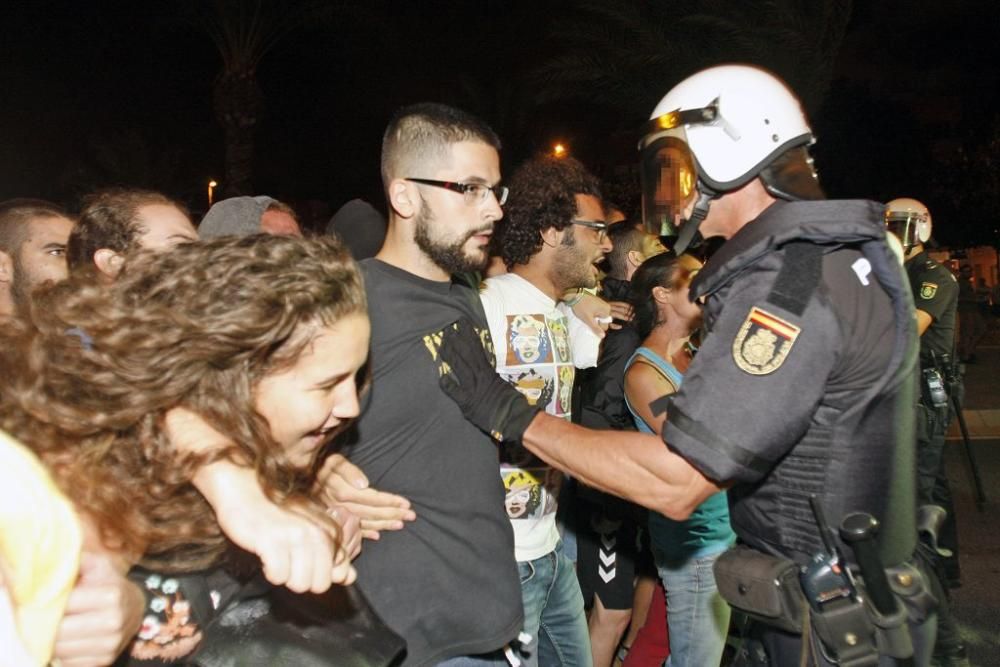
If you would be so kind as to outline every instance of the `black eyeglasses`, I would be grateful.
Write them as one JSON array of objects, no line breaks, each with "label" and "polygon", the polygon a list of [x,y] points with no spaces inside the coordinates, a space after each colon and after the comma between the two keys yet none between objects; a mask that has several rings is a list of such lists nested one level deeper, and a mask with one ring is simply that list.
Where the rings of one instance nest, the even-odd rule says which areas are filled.
[{"label": "black eyeglasses", "polygon": [[405,180],[421,184],[447,189],[462,194],[467,204],[476,205],[485,202],[489,193],[492,192],[496,198],[499,205],[504,205],[508,196],[508,188],[502,185],[492,186],[481,183],[462,183],[420,178],[405,178]]},{"label": "black eyeglasses", "polygon": [[606,236],[608,227],[607,223],[603,222],[583,220],[577,220],[571,220],[571,224],[587,227],[591,229],[597,230],[597,241],[602,242]]}]

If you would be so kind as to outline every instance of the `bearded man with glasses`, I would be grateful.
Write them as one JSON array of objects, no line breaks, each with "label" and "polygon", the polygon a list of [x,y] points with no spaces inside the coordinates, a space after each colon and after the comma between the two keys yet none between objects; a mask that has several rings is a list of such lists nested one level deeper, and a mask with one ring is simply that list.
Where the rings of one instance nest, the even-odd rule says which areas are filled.
[{"label": "bearded man with glasses", "polygon": [[505,651],[522,630],[521,596],[511,528],[504,510],[504,490],[498,472],[498,452],[490,437],[471,424],[438,385],[437,365],[427,354],[425,336],[462,317],[477,323],[486,338],[486,321],[476,292],[451,275],[483,269],[495,223],[502,218],[506,189],[500,186],[499,139],[482,121],[456,109],[436,104],[419,104],[399,110],[384,135],[381,167],[389,214],[386,241],[377,256],[362,263],[372,323],[371,366],[372,390],[358,421],[357,438],[344,452],[378,489],[409,498],[417,518],[409,525],[368,544],[356,562],[359,585],[383,620],[407,641],[406,667],[430,665],[506,665]]}]

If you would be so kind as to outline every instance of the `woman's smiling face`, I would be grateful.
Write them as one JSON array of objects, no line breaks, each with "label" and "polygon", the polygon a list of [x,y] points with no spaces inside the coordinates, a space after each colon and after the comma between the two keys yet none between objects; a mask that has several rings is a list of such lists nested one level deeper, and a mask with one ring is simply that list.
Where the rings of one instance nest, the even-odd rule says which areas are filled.
[{"label": "woman's smiling face", "polygon": [[359,415],[356,375],[367,359],[370,335],[370,326],[367,314],[355,313],[343,317],[333,325],[317,327],[312,339],[303,350],[293,365],[265,375],[257,384],[254,393],[254,409],[268,421],[272,436],[285,450],[293,464],[303,467],[311,464],[316,453],[327,441],[335,429],[344,421]]}]

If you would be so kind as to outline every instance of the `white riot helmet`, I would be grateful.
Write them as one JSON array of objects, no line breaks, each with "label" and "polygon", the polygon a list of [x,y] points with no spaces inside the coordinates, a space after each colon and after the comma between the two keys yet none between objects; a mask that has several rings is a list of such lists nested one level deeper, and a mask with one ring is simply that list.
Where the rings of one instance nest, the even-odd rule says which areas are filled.
[{"label": "white riot helmet", "polygon": [[679,225],[683,230],[674,248],[683,251],[694,237],[698,225],[707,214],[711,200],[760,176],[771,195],[785,199],[818,199],[823,197],[806,149],[814,140],[799,100],[783,82],[767,71],[749,65],[723,65],[704,70],[680,82],[656,106],[640,141],[644,223],[651,233],[672,236]]},{"label": "white riot helmet", "polygon": [[907,253],[918,244],[925,244],[930,239],[932,228],[932,218],[926,206],[918,200],[910,198],[898,198],[891,201],[886,205],[885,220],[887,227],[894,235],[898,237]]}]

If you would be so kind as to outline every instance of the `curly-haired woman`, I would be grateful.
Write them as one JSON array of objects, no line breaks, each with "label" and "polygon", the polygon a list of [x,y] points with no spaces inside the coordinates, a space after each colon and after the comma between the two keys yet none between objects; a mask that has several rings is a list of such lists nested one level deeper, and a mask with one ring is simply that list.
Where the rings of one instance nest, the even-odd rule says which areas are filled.
[{"label": "curly-haired woman", "polygon": [[[218,494],[202,493],[213,485],[204,475],[216,463],[235,463],[255,470],[259,489],[279,506],[292,507],[328,531],[330,560],[341,572],[315,572],[294,587],[302,590],[321,589],[332,579],[348,584],[354,578],[345,554],[337,544],[338,528],[314,497],[313,488],[326,443],[358,413],[358,374],[367,357],[369,329],[364,292],[356,265],[337,241],[256,236],[184,245],[166,253],[137,255],[113,285],[99,286],[74,279],[38,293],[24,323],[12,323],[0,332],[0,427],[29,446],[51,470],[55,480],[99,538],[100,547],[121,555],[126,564],[139,564],[166,575],[200,571],[219,563],[230,546],[220,527],[220,505],[239,506],[240,491],[216,483]],[[180,447],[171,436],[191,414],[228,438],[210,446]],[[171,610],[184,608],[171,598]]]}]

